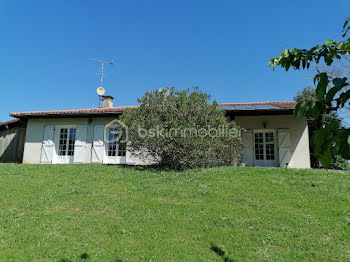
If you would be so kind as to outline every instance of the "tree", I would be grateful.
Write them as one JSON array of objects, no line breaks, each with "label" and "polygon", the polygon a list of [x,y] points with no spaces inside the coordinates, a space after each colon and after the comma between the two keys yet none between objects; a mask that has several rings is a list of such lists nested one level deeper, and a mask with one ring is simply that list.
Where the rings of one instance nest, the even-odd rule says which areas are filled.
[{"label": "tree", "polygon": [[315,101],[317,100],[316,91],[315,93],[315,88],[311,86],[306,86],[302,91],[298,91],[296,96],[294,97],[294,101],[299,102],[306,101],[304,100],[311,101]]},{"label": "tree", "polygon": [[[323,71],[315,75],[313,83],[317,83],[316,91],[317,101],[307,99],[298,103],[294,112],[296,117],[307,116],[314,118],[317,130],[312,137],[311,144],[316,156],[326,168],[331,166],[332,155],[340,155],[346,159],[350,159],[350,131],[348,127],[341,126],[341,121],[335,119],[325,124],[324,117],[332,112],[336,112],[345,108],[349,108],[349,101],[350,97],[349,82],[347,77],[340,78],[335,76],[335,78]],[[342,37],[345,39],[338,41],[328,40],[323,44],[315,46],[308,50],[295,48],[283,50],[279,56],[271,59],[269,65],[274,68],[279,65],[288,71],[291,66],[294,70],[304,69],[308,69],[312,63],[318,64],[323,61],[327,66],[331,66],[335,60],[342,60],[346,56],[350,55],[350,38],[346,38],[350,28],[350,18],[344,22]]]},{"label": "tree", "polygon": [[[232,121],[228,121],[225,116],[225,112],[217,108],[217,102],[209,103],[210,95],[200,92],[198,88],[192,90],[177,91],[173,88],[168,88],[149,92],[137,101],[141,104],[136,108],[126,110],[120,119],[128,128],[128,133],[129,147],[132,154],[142,159],[150,157],[157,160],[160,165],[172,168],[179,169],[201,167],[206,167],[228,163],[230,160],[230,145],[235,144],[239,149],[240,141],[239,130],[237,125]],[[235,159],[239,159],[239,150],[237,150],[233,156]]]},{"label": "tree", "polygon": [[[332,79],[337,78],[342,78],[346,77],[348,80],[350,77],[350,56],[342,56],[341,60],[336,60],[329,66],[323,63],[317,64],[314,66],[312,71],[314,75],[315,75],[321,72],[326,72],[328,76],[332,78]],[[339,116],[344,124],[350,126],[350,107],[345,104],[343,108],[339,108],[338,110]],[[345,87],[344,88],[344,92],[345,91],[349,90],[349,86]],[[331,88],[330,84],[327,89]]]},{"label": "tree", "polygon": [[[306,86],[302,91],[298,91],[297,95],[293,98],[296,102],[311,101],[317,101],[316,89],[315,88],[311,86]],[[332,159],[330,167],[332,169],[346,169],[346,161],[341,156],[337,155],[332,155]],[[311,137],[317,130],[317,122],[311,117],[307,117],[309,133]],[[320,168],[319,161],[315,155],[313,148],[310,148],[311,167],[316,168]],[[323,119],[324,119],[324,123],[330,123],[332,120],[337,119],[340,121],[342,120],[335,112],[331,112],[329,115],[325,115]]]}]

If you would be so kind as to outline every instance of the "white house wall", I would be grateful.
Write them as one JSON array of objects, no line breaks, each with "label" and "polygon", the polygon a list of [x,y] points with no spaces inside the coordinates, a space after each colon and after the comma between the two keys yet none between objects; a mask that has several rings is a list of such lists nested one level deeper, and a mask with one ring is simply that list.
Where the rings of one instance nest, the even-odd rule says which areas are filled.
[{"label": "white house wall", "polygon": [[[247,129],[264,129],[264,122],[266,129],[290,129],[291,145],[291,154],[290,159],[288,162],[288,167],[299,168],[310,168],[309,145],[307,122],[305,118],[301,119],[297,119],[290,115],[278,115],[274,116],[236,116],[235,120],[240,127]],[[57,118],[47,119],[29,119],[27,125],[27,129],[23,157],[23,163],[34,164],[39,164],[41,159],[41,152],[45,125],[51,125],[55,126],[60,125],[87,125],[87,137],[84,151],[85,151],[83,163],[90,163],[94,128],[95,125],[105,125],[116,118],[114,117],[96,117],[94,118],[67,118],[61,119]],[[149,164],[150,162],[140,160],[131,156],[130,152],[127,152],[126,157],[126,164]]]},{"label": "white house wall", "polygon": [[[90,118],[90,120],[87,118],[67,118],[61,119],[57,118],[47,119],[29,119],[27,124],[27,128],[26,137],[23,156],[23,163],[28,164],[40,164],[41,156],[42,145],[44,133],[44,127],[47,125],[59,126],[80,125],[87,125],[87,137],[85,146],[84,151],[84,159],[83,163],[91,163],[91,153],[93,137],[94,127],[96,125],[107,125],[111,121],[115,119],[115,117],[97,117],[95,118]],[[126,157],[126,164],[148,164],[131,156],[130,152],[127,152]]]},{"label": "white house wall", "polygon": [[254,130],[269,129],[290,129],[291,145],[291,156],[289,162],[288,167],[297,168],[310,168],[309,138],[308,132],[308,128],[306,118],[297,119],[292,115],[272,115],[268,116],[236,116],[235,119],[236,123],[242,128]]}]

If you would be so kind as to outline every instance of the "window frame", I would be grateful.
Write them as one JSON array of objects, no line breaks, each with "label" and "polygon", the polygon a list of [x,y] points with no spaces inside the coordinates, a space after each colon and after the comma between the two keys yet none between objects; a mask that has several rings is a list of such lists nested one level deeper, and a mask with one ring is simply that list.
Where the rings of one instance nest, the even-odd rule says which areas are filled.
[{"label": "window frame", "polygon": [[[57,157],[61,158],[64,157],[74,157],[75,151],[75,147],[76,137],[77,127],[74,125],[56,125],[55,128],[55,130],[57,130],[58,139],[57,140],[57,149],[56,153]],[[66,129],[67,131],[65,140],[65,147],[64,151],[60,149],[61,143],[61,133],[62,129]],[[71,134],[71,130],[75,129],[74,134],[74,136],[73,143],[69,143],[73,140],[70,139]],[[64,152],[64,154],[59,153],[61,152]],[[68,153],[71,152],[73,153]]]},{"label": "window frame", "polygon": [[126,157],[127,147],[126,143],[121,143],[118,141],[117,140],[112,142],[110,141],[111,139],[111,130],[117,130],[117,128],[112,126],[110,127],[108,127],[106,134],[108,137],[108,141],[107,145],[106,156],[109,158]]},{"label": "window frame", "polygon": [[[265,161],[276,162],[278,159],[278,148],[277,133],[275,129],[256,129],[254,130],[253,131],[253,152],[254,162],[260,162]],[[263,134],[262,136],[263,154],[258,154],[260,155],[259,159],[257,158],[256,151],[256,134]],[[266,133],[267,134],[271,133],[274,134],[273,135],[273,139],[272,143],[269,141],[267,141]],[[270,148],[267,147],[267,145],[272,145],[274,146],[272,148],[269,146]],[[261,156],[263,156],[262,160]]]}]

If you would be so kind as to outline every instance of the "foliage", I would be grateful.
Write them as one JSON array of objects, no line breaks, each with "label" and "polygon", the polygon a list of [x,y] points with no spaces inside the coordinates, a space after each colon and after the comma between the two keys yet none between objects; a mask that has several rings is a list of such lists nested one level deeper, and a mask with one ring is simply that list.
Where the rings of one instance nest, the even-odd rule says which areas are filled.
[{"label": "foliage", "polygon": [[[104,261],[224,261],[211,247],[219,247],[233,261],[349,261],[349,199],[350,173],[319,170],[297,170],[293,169],[222,167],[182,172],[156,172],[146,169],[105,165],[9,165],[0,165],[0,207],[0,253],[1,261]],[[87,260],[81,259],[88,256]]]},{"label": "foliage", "polygon": [[[320,72],[326,72],[328,76],[332,79],[337,78],[342,78],[347,77],[345,78],[350,79],[350,56],[342,56],[341,60],[335,60],[332,64],[331,66],[328,66],[324,64],[325,63],[315,65],[314,70],[315,74],[319,73]],[[337,111],[338,115],[341,116],[342,123],[345,125],[350,126],[350,106],[345,104],[343,108],[339,108]],[[344,87],[344,91],[350,90],[350,86],[346,86],[348,87]]]},{"label": "foliage", "polygon": [[[126,110],[120,120],[128,127],[129,133],[129,147],[131,152],[138,157],[147,160],[150,156],[158,161],[160,165],[176,169],[200,167],[205,167],[229,163],[230,159],[230,145],[235,144],[239,146],[240,140],[238,126],[233,122],[227,121],[224,110],[218,110],[216,102],[209,104],[210,95],[200,92],[197,87],[193,91],[189,90],[177,91],[173,88],[166,88],[166,89],[147,92],[142,98],[138,100],[140,104],[138,108]],[[224,132],[215,136],[215,130]],[[238,152],[233,157],[237,158]],[[205,136],[202,134],[211,134]]]},{"label": "foliage", "polygon": [[[298,92],[294,99],[296,102],[309,101],[317,101],[316,89],[310,86],[309,86]],[[329,168],[334,169],[338,169],[343,170],[347,168],[346,163],[346,161],[339,155],[332,155],[332,159],[331,164]],[[310,137],[311,138],[312,136],[317,130],[318,123],[316,122],[314,118],[310,117],[307,118]],[[310,150],[311,166],[315,168],[319,168],[319,161],[315,155],[313,148],[311,146]],[[323,118],[324,123],[328,123],[335,119],[342,121],[339,117],[336,112],[332,112],[328,115],[325,115]]]},{"label": "foliage", "polygon": [[331,162],[330,169],[341,170],[347,170],[348,168],[348,161],[341,157],[342,156],[337,155],[336,156],[332,156],[332,160]]},{"label": "foliage", "polygon": [[302,102],[306,100],[309,101],[317,101],[317,98],[315,90],[316,89],[311,86],[306,86],[302,91],[298,91],[296,96],[294,97],[294,101],[298,102]]},{"label": "foliage", "polygon": [[[324,123],[324,116],[343,108],[349,106],[350,92],[348,78],[333,78],[325,72],[319,72],[314,78],[314,83],[317,83],[316,93],[317,101],[309,100],[305,100],[298,103],[295,109],[295,116],[300,117],[305,115],[314,118],[317,124],[317,130],[310,140],[315,153],[325,167],[329,167],[331,164],[332,155],[340,155],[346,159],[350,159],[350,132],[349,128],[342,127],[340,121],[336,119],[328,123]],[[282,51],[280,56],[271,59],[269,64],[274,68],[279,65],[287,70],[291,67],[295,69],[305,68],[309,68],[312,62],[319,64],[322,58],[328,67],[331,65],[335,59],[340,59],[346,55],[350,55],[350,38],[338,41],[328,40],[322,45],[318,45],[308,50],[295,48]],[[350,18],[344,23],[342,36],[346,37],[350,27]]]}]

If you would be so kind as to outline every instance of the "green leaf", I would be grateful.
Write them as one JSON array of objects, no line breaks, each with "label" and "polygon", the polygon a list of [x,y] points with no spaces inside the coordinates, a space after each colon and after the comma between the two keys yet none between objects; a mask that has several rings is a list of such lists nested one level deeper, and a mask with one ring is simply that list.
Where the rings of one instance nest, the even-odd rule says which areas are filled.
[{"label": "green leaf", "polygon": [[350,23],[350,18],[348,18],[345,22],[343,26],[343,29],[344,31],[348,23]]},{"label": "green leaf", "polygon": [[331,164],[332,159],[331,148],[328,148],[322,152],[323,153],[319,155],[319,159],[324,167],[327,168],[329,168]]},{"label": "green leaf", "polygon": [[350,18],[348,18],[345,22],[343,26],[343,32],[342,37],[345,37],[347,33],[350,29],[350,27],[349,25],[346,29],[347,24],[350,23]]},{"label": "green leaf", "polygon": [[340,107],[344,107],[344,106],[348,101],[350,98],[350,90],[346,90],[348,91],[341,93],[338,99],[336,99],[337,101],[337,106]]},{"label": "green leaf", "polygon": [[335,132],[339,129],[340,125],[340,120],[336,119],[337,120],[334,120],[329,123],[325,126],[325,129],[329,130],[329,132],[333,132],[331,131]]},{"label": "green leaf", "polygon": [[347,85],[346,80],[347,82],[347,78],[345,77],[343,78],[336,78],[332,81],[335,86],[340,86],[341,88]]},{"label": "green leaf", "polygon": [[330,105],[332,101],[333,100],[336,93],[340,91],[343,87],[347,86],[346,80],[348,80],[345,78],[337,78],[333,80],[334,87],[329,90],[326,95],[326,100],[325,98],[326,103]]},{"label": "green leaf", "polygon": [[322,152],[323,153],[319,155],[319,158],[322,164],[325,168],[329,168],[331,164],[332,160],[332,153],[331,148],[327,148]]},{"label": "green leaf", "polygon": [[326,143],[327,137],[330,137],[331,135],[330,131],[324,128],[321,128],[314,133],[312,141],[312,146],[314,149],[315,154],[316,156],[320,156],[324,150],[325,145]]},{"label": "green leaf", "polygon": [[311,110],[313,106],[313,101],[308,101],[304,104],[303,109],[304,116],[305,115],[311,115]]},{"label": "green leaf", "polygon": [[304,101],[302,101],[298,103],[297,104],[294,110],[294,115],[296,118],[300,118],[300,117],[304,116],[304,112],[303,105]]},{"label": "green leaf", "polygon": [[333,44],[336,42],[332,40],[326,40],[325,43],[327,45]]},{"label": "green leaf", "polygon": [[[323,128],[320,129],[316,131],[312,137],[311,142],[311,144],[314,150],[314,152],[316,156],[327,169],[330,165],[332,160],[332,147],[336,140],[339,136],[338,134],[336,138],[334,135],[335,133],[336,135],[340,125],[339,120],[334,120],[328,124]],[[345,150],[340,148],[341,144],[340,143],[339,150],[339,151],[343,152]],[[338,148],[335,149],[338,150]]]},{"label": "green leaf", "polygon": [[338,130],[336,137],[336,145],[339,149],[338,148],[338,153],[345,159],[350,159],[350,131],[346,129],[344,129],[339,131]]},{"label": "green leaf", "polygon": [[311,110],[311,115],[313,118],[317,118],[319,116],[320,112],[319,108],[315,105]]},{"label": "green leaf", "polygon": [[313,83],[316,84],[316,82],[318,82],[320,78],[320,74],[316,74],[313,79]]},{"label": "green leaf", "polygon": [[323,99],[323,98],[326,93],[327,87],[329,83],[328,77],[327,73],[320,73],[319,75],[318,82],[316,90],[316,94],[319,99]]}]

